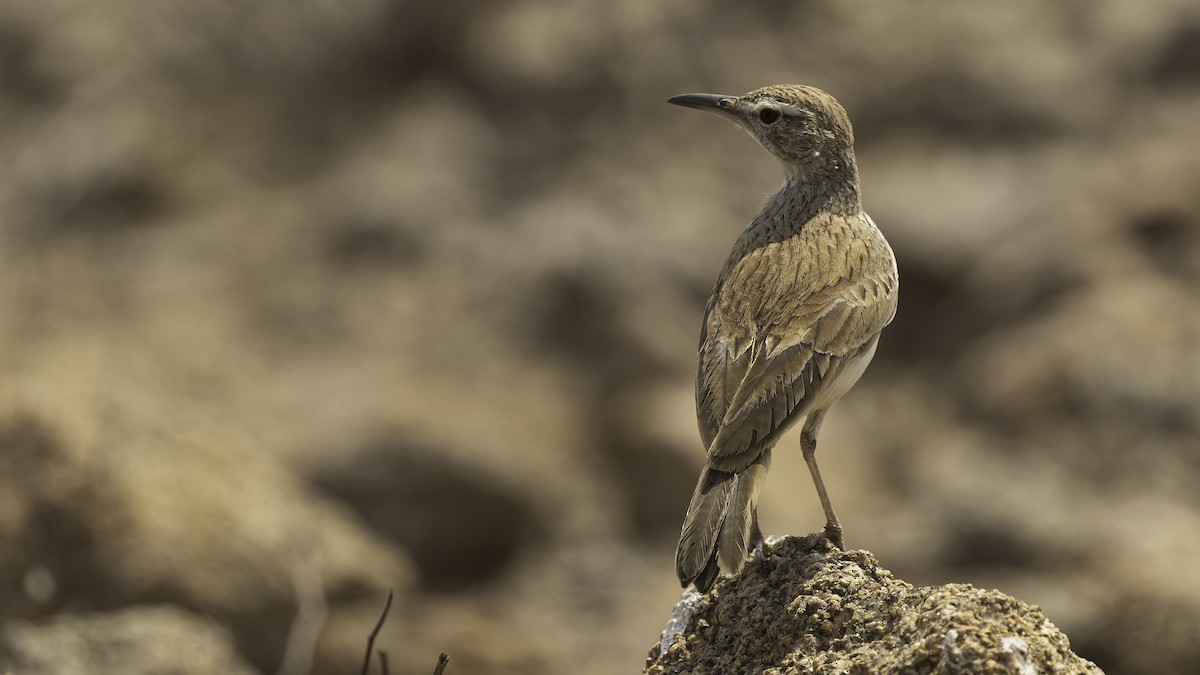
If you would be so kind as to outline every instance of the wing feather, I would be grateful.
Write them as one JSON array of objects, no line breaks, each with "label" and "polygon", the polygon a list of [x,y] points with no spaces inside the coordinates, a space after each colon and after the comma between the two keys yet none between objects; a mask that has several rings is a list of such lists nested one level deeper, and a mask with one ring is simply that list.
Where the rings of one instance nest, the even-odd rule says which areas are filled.
[{"label": "wing feather", "polygon": [[870,347],[895,314],[897,282],[894,261],[889,246],[863,213],[858,219],[827,215],[824,222],[812,222],[793,237],[744,252],[727,270],[708,305],[702,336],[696,398],[702,437],[708,447],[710,467],[723,471],[743,471],[819,398],[826,383],[835,380],[848,363]]}]

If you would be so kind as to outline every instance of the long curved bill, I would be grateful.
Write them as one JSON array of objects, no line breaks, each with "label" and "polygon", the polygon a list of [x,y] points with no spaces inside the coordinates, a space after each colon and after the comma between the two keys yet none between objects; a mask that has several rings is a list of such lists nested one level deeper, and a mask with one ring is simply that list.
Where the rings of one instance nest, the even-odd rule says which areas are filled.
[{"label": "long curved bill", "polygon": [[668,103],[696,109],[712,113],[724,118],[736,121],[738,117],[736,107],[737,97],[717,94],[689,93],[675,96],[668,99]]}]

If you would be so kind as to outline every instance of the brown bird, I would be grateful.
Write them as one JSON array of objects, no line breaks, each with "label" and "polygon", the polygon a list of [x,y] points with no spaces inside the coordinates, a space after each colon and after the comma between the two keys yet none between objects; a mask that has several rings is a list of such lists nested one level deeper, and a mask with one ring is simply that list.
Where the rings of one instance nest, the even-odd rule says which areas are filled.
[{"label": "brown bird", "polygon": [[828,409],[855,384],[873,357],[881,330],[893,320],[897,305],[898,276],[894,256],[884,237],[862,207],[850,118],[831,95],[810,86],[776,84],[738,96],[688,93],[668,99],[671,103],[710,112],[736,123],[776,157],[784,169],[785,181],[738,238],[719,275],[707,307],[701,333],[696,396],[700,432],[708,455],[687,512],[676,554],[677,573],[684,588],[691,582],[703,593],[711,588],[719,572],[738,573],[750,552],[760,557],[763,538],[757,519],[757,498],[770,463],[772,449],[782,434],[803,419],[801,446],[826,516],[825,536],[842,549],[842,531],[814,459],[818,432]]}]

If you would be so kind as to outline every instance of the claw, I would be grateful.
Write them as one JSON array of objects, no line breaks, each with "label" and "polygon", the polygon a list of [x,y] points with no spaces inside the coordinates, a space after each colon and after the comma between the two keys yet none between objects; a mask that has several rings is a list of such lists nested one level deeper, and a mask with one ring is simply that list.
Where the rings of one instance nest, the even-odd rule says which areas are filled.
[{"label": "claw", "polygon": [[828,541],[840,550],[845,551],[845,548],[842,528],[840,524],[828,523],[825,528],[825,535]]}]

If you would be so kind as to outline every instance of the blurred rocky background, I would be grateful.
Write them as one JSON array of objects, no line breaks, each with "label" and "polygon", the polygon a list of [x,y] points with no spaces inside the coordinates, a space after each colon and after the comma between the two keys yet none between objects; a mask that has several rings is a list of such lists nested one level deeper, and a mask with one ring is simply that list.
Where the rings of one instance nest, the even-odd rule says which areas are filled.
[{"label": "blurred rocky background", "polygon": [[[678,598],[671,553],[701,456],[692,403],[694,352],[704,300],[731,242],[781,177],[772,159],[729,124],[664,103],[683,91],[738,93],[772,82],[812,83],[838,96],[855,120],[865,201],[901,260],[901,308],[865,378],[827,419],[820,459],[852,547],[867,548],[900,577],[917,584],[971,582],[1034,603],[1109,675],[1197,671],[1200,659],[1200,188],[1200,6],[1190,0],[972,3],[466,0],[263,0],[259,2],[4,0],[0,23],[0,673],[353,672],[389,587],[398,598],[380,639],[395,673],[430,673],[440,650],[451,653],[450,675],[637,672]],[[824,522],[793,436],[777,454],[760,513],[768,534],[815,532]]]}]

